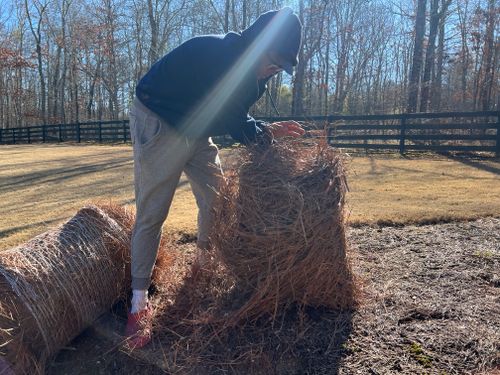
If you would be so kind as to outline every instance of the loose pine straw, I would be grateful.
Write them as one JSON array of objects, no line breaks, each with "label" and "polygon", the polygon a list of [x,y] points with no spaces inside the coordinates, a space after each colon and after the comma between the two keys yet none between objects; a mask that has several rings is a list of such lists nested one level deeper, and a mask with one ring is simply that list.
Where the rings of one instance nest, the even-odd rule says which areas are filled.
[{"label": "loose pine straw", "polygon": [[55,229],[42,234],[22,245],[2,252],[0,256],[0,333],[2,362],[7,361],[17,373],[43,373],[45,361],[71,340],[122,297],[129,283],[129,246],[133,215],[118,206],[108,204],[99,206],[91,205],[82,209],[66,223]]},{"label": "loose pine straw", "polygon": [[[242,150],[235,163],[235,169],[227,171],[225,180],[220,189],[220,204],[217,208],[211,241],[213,246],[212,259],[201,271],[190,269],[193,254],[177,252],[173,257],[175,261],[171,268],[159,270],[157,286],[159,290],[155,303],[158,308],[156,335],[161,345],[168,348],[169,358],[166,362],[169,372],[194,373],[205,366],[234,369],[244,367],[243,371],[268,373],[273,364],[266,356],[267,346],[274,344],[265,338],[269,327],[279,330],[293,329],[295,341],[307,328],[302,324],[309,312],[320,309],[335,310],[338,315],[349,314],[357,304],[359,292],[351,268],[345,237],[344,199],[347,189],[341,156],[323,144],[307,145],[292,141],[267,147],[261,146]],[[229,355],[227,344],[238,354]],[[174,244],[169,244],[170,251],[176,252]],[[291,348],[283,342],[277,342],[285,348]]]}]

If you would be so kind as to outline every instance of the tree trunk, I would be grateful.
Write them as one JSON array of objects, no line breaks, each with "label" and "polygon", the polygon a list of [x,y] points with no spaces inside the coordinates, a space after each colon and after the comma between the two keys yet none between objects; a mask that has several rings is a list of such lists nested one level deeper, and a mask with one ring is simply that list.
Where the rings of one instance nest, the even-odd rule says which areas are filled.
[{"label": "tree trunk", "polygon": [[[5,111],[5,104],[7,95],[4,95],[0,96],[0,129],[2,129],[4,123],[5,125],[6,121],[5,115],[7,111]],[[0,70],[0,92],[8,92],[5,86],[4,81],[4,76],[1,69]]]},{"label": "tree trunk", "polygon": [[423,45],[425,30],[425,22],[426,0],[418,0],[416,19],[415,24],[415,29],[414,50],[410,74],[407,111],[410,113],[416,112],[418,108],[418,97],[423,55]]},{"label": "tree trunk", "polygon": [[149,65],[153,65],[158,59],[158,48],[159,26],[155,17],[155,13],[153,7],[153,0],[147,0],[148,12],[148,21],[149,21],[151,37],[148,57]]},{"label": "tree trunk", "polygon": [[242,30],[247,28],[247,1],[249,0],[243,0],[242,3]]},{"label": "tree trunk", "polygon": [[100,72],[100,68],[102,59],[99,55],[97,58],[97,63],[96,67],[95,72],[92,78],[89,90],[89,97],[87,105],[87,116],[88,118],[92,118],[92,109],[94,104],[94,100],[95,88],[97,80],[101,73]]},{"label": "tree trunk", "polygon": [[69,10],[71,4],[71,0],[63,2],[63,11],[61,17],[62,36],[63,50],[63,65],[61,75],[60,85],[59,89],[61,102],[59,107],[60,109],[60,113],[59,115],[63,124],[66,120],[65,96],[66,88],[66,79],[68,64],[68,53],[69,45],[66,39],[66,16]]},{"label": "tree trunk", "polygon": [[481,82],[479,92],[479,100],[482,110],[486,111],[490,109],[490,103],[492,89],[494,82],[494,63],[493,59],[495,55],[494,42],[494,35],[496,20],[495,0],[488,0],[488,9],[486,13],[486,29],[484,38],[483,55],[483,62]]},{"label": "tree trunk", "polygon": [[329,98],[328,94],[329,86],[330,54],[330,43],[331,33],[329,25],[330,22],[328,22],[328,38],[326,46],[325,66],[325,70],[324,83],[323,90],[324,94],[323,115],[328,115],[329,107]]},{"label": "tree trunk", "polygon": [[52,85],[51,89],[52,93],[52,98],[51,109],[50,113],[53,118],[57,118],[58,112],[58,104],[60,72],[62,49],[60,42],[57,47],[56,57],[54,70],[52,74]]},{"label": "tree trunk", "polygon": [[444,51],[445,31],[446,14],[450,1],[448,0],[442,0],[441,14],[439,22],[439,30],[438,43],[437,58],[435,79],[433,80],[431,94],[431,107],[433,111],[439,111],[441,108],[442,79],[443,73]]},{"label": "tree trunk", "polygon": [[236,14],[235,0],[231,0],[231,7],[232,25],[232,29],[233,31],[237,31],[238,29],[237,15]]},{"label": "tree trunk", "polygon": [[[293,80],[292,99],[292,115],[303,115],[303,102],[304,84],[305,72],[304,49],[304,43],[302,43],[299,53],[298,57],[299,61],[295,71],[295,75]],[[299,18],[302,24],[304,24],[304,0],[299,0]]]},{"label": "tree trunk", "polygon": [[465,5],[465,9],[462,10],[462,7],[457,7],[457,11],[459,23],[460,37],[461,44],[460,57],[460,78],[461,100],[461,107],[466,109],[467,93],[467,79],[469,63],[470,60],[469,55],[469,50],[467,42],[468,19],[467,21],[468,13],[468,4],[466,1]]},{"label": "tree trunk", "polygon": [[229,20],[230,4],[230,0],[225,0],[225,6],[224,19],[224,23],[223,27],[224,33],[228,33],[229,29]]},{"label": "tree trunk", "polygon": [[30,26],[31,31],[35,40],[37,60],[37,67],[40,83],[41,116],[44,124],[48,123],[47,122],[46,95],[47,97],[46,88],[45,77],[43,69],[42,51],[41,44],[41,29],[43,17],[47,7],[47,4],[34,4],[38,12],[38,23],[35,30],[33,23],[32,17],[30,13],[27,0],[25,0],[24,4],[28,21]]},{"label": "tree trunk", "polygon": [[439,15],[438,10],[439,4],[439,0],[431,0],[429,35],[426,54],[425,57],[425,63],[421,91],[421,95],[420,112],[427,112],[429,107],[429,103],[431,79],[431,74],[435,61],[435,44],[439,23]]}]

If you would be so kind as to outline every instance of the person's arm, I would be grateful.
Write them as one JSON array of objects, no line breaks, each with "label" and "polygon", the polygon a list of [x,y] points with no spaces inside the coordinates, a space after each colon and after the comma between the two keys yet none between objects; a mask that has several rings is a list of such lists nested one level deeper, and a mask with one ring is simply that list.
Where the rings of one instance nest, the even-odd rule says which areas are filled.
[{"label": "person's arm", "polygon": [[287,136],[300,137],[305,134],[305,131],[300,124],[294,121],[283,121],[271,123],[267,123],[263,121],[256,120],[248,114],[242,118],[225,119],[229,127],[228,131],[232,138],[241,143],[246,144],[254,143],[263,138],[273,139]]},{"label": "person's arm", "polygon": [[262,121],[255,120],[251,115],[246,114],[246,116],[241,118],[237,120],[236,117],[233,121],[229,123],[229,127],[228,131],[232,138],[241,143],[245,144],[249,144],[257,142],[259,138],[266,137],[266,123]]}]

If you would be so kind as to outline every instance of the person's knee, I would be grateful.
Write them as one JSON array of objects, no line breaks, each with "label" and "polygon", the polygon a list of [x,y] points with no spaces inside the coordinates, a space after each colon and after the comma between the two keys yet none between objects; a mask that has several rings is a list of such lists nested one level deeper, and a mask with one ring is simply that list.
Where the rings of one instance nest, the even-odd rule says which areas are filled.
[{"label": "person's knee", "polygon": [[154,214],[150,213],[148,214],[141,214],[136,216],[135,230],[142,230],[146,231],[153,232],[161,230],[162,226],[166,219],[166,215],[160,214]]}]

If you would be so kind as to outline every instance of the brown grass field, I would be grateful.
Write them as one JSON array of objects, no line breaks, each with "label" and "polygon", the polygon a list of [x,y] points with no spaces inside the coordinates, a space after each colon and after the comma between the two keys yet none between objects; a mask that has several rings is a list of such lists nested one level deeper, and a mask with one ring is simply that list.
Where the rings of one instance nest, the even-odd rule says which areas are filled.
[{"label": "brown grass field", "polygon": [[[319,308],[283,312],[277,324],[265,320],[216,334],[202,331],[194,340],[176,332],[177,321],[171,322],[170,330],[156,333],[154,341],[140,357],[126,353],[112,340],[104,340],[95,327],[86,331],[60,352],[45,368],[50,375],[71,374],[212,374],[229,373],[248,374],[496,374],[500,365],[500,281],[500,159],[447,157],[427,154],[405,156],[378,154],[350,156],[347,161],[349,218],[348,241],[353,251],[353,269],[362,281],[366,294],[363,303],[353,311],[331,311]],[[0,250],[14,246],[68,218],[87,202],[112,200],[124,205],[134,205],[132,152],[129,145],[65,145],[0,146]],[[195,233],[196,207],[187,181],[182,178],[164,230],[192,238]],[[168,287],[176,290],[175,296],[182,296],[190,285],[188,276],[195,245],[181,237],[175,244],[184,255],[173,270],[179,283]],[[231,158],[231,150],[222,150],[222,160]],[[194,290],[204,291],[203,284],[194,284]],[[177,308],[175,300],[164,315]],[[215,338],[210,345],[204,343]],[[116,336],[116,326],[111,333]]]},{"label": "brown grass field", "polygon": [[[126,145],[105,146],[97,145],[29,145],[0,147],[0,249],[9,248],[26,240],[69,217],[87,202],[99,200],[114,200],[121,204],[129,205],[134,203],[133,184],[133,167],[131,147]],[[380,155],[376,156],[354,156],[347,160],[349,190],[348,199],[351,223],[355,226],[366,224],[402,224],[464,220],[490,216],[500,216],[500,162],[496,160],[449,158],[434,156],[425,157],[417,156],[404,158],[396,155]],[[182,232],[192,235],[196,230],[196,204],[184,177],[178,189],[165,227],[168,232]],[[223,150],[222,159],[230,157],[230,151]]]}]

